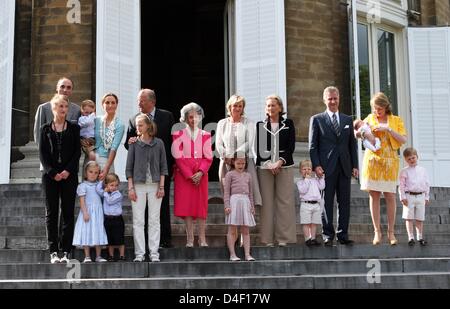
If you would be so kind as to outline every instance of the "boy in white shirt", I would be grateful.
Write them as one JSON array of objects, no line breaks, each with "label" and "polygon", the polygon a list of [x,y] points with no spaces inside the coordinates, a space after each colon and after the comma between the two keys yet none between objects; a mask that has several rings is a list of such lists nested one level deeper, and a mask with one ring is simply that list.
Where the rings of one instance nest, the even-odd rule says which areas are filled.
[{"label": "boy in white shirt", "polygon": [[415,244],[414,235],[414,220],[416,224],[417,239],[422,246],[424,246],[428,243],[423,239],[423,223],[425,219],[425,206],[430,206],[430,200],[429,196],[430,188],[430,183],[426,169],[417,165],[418,157],[417,151],[413,148],[407,148],[403,153],[404,158],[408,165],[400,173],[400,184],[399,188],[400,194],[400,199],[403,205],[403,217],[406,221],[406,227],[409,239],[408,245],[412,246]]},{"label": "boy in white shirt", "polygon": [[300,163],[300,172],[303,178],[297,182],[297,185],[299,192],[301,204],[300,213],[300,223],[302,224],[305,241],[306,246],[316,246],[321,244],[316,239],[317,226],[322,224],[321,215],[322,215],[322,211],[320,203],[321,197],[321,193],[320,191],[325,189],[325,182],[324,177],[320,178],[313,177],[312,172],[312,162],[309,160],[305,160]]}]

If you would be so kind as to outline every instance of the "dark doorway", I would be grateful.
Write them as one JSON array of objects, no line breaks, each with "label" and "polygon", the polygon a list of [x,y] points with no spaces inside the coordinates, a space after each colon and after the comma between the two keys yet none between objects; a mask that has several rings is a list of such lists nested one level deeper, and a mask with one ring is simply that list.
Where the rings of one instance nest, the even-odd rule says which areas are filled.
[{"label": "dark doorway", "polygon": [[[142,87],[155,89],[157,98],[157,106],[170,111],[174,114],[176,122],[180,116],[180,109],[189,102],[195,102],[201,105],[205,111],[204,125],[213,122],[217,122],[225,116],[225,71],[224,54],[225,50],[224,41],[224,15],[226,0],[164,0],[159,1],[141,1],[142,27]],[[217,180],[217,161],[210,173],[210,179]]]}]

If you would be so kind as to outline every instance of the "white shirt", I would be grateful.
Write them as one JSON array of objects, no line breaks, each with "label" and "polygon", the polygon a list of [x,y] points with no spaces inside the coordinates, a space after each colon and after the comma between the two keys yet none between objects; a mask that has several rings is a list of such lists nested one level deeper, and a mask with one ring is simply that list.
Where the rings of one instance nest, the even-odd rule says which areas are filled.
[{"label": "white shirt", "polygon": [[327,109],[327,111],[326,111],[329,116],[331,120],[332,123],[333,121],[333,114],[336,114],[337,121],[340,126],[340,124],[339,111],[338,111],[335,113],[332,112]]}]

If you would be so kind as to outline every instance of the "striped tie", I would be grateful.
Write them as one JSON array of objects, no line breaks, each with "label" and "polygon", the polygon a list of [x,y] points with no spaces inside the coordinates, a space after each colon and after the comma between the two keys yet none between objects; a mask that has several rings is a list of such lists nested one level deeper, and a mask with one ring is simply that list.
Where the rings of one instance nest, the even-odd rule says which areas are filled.
[{"label": "striped tie", "polygon": [[339,124],[338,123],[336,114],[334,113],[332,117],[332,122],[333,128],[337,136],[339,137],[341,133],[340,130]]}]

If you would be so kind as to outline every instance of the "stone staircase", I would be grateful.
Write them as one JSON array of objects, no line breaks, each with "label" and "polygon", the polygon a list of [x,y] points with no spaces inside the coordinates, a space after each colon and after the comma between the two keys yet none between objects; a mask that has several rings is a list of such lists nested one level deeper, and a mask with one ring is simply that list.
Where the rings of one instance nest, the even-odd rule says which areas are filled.
[{"label": "stone staircase", "polygon": [[[450,189],[434,188],[432,192],[432,205],[427,211],[425,235],[430,244],[426,247],[408,247],[404,225],[400,217],[401,205],[398,209],[396,234],[400,245],[390,247],[384,237],[382,246],[370,246],[373,235],[367,194],[360,191],[356,185],[352,189],[352,202],[350,235],[357,243],[351,247],[336,245],[331,248],[322,247],[309,248],[305,247],[300,225],[297,226],[298,243],[284,248],[267,248],[259,245],[258,226],[251,230],[252,252],[257,262],[229,262],[225,241],[226,229],[218,184],[213,182],[210,186],[210,201],[207,234],[208,248],[185,248],[185,235],[183,222],[177,218],[172,218],[173,242],[174,248],[160,250],[162,263],[132,263],[133,248],[130,201],[126,198],[124,204],[126,227],[127,262],[119,263],[70,265],[81,274],[74,281],[74,271],[65,265],[51,265],[46,247],[45,216],[44,201],[39,184],[28,184],[0,186],[0,288],[62,288],[69,289],[92,288],[178,288],[230,289],[343,288],[450,288]],[[381,283],[371,283],[368,277],[374,266],[379,267]],[[82,251],[76,250],[73,258],[83,261]],[[385,207],[382,207],[383,227],[386,231]],[[243,256],[242,248],[238,248],[238,255]],[[297,222],[299,209],[297,205]]]}]

